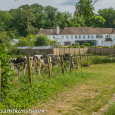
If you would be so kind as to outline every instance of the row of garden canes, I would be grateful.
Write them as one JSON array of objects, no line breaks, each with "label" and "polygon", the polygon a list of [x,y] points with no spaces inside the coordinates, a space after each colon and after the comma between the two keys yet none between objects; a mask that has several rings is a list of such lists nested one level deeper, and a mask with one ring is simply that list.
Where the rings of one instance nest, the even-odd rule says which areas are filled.
[{"label": "row of garden canes", "polygon": [[[75,66],[75,70],[76,69],[80,68],[78,67],[80,64],[81,69],[83,66],[83,60],[85,60],[85,62],[89,62],[90,61],[92,66],[93,61],[92,60],[92,55],[87,55],[83,54],[85,55],[74,55],[75,63],[74,61]],[[31,69],[30,56],[31,55],[27,54],[27,63],[28,77],[30,84],[31,88],[32,86],[32,74]],[[49,77],[52,78],[53,77],[52,74],[52,68],[50,60],[50,58],[51,57],[47,56],[48,63]],[[61,61],[62,73],[65,74],[65,69],[64,64],[63,55],[61,55]],[[70,55],[69,62],[69,71],[72,72],[72,66],[71,65],[72,61],[72,57]],[[1,98],[1,60],[0,62],[0,100]],[[39,71],[40,71],[40,67],[37,67],[37,63],[35,60],[35,66],[38,70]],[[96,61],[97,64],[98,57],[96,54],[94,61],[95,59]],[[105,54],[105,58],[106,62],[108,58],[109,59],[108,57],[111,57],[106,55]],[[40,75],[40,72],[37,73]],[[89,58],[90,56],[90,59]],[[115,59],[114,60],[115,62]]]}]

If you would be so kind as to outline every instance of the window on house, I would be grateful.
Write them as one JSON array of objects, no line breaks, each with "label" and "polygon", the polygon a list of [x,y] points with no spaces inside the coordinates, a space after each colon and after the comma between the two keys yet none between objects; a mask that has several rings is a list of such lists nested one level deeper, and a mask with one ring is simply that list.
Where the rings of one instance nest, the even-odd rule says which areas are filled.
[{"label": "window on house", "polygon": [[96,41],[96,45],[98,45],[98,41]]},{"label": "window on house", "polygon": [[91,35],[91,38],[93,38],[93,35]]},{"label": "window on house", "polygon": [[83,38],[85,38],[85,35],[83,35]]},{"label": "window on house", "polygon": [[107,38],[110,38],[110,35],[107,35]]},{"label": "window on house", "polygon": [[90,35],[88,35],[88,38],[90,38]]},{"label": "window on house", "polygon": [[96,35],[96,38],[103,38],[103,35],[98,35],[100,34]]},{"label": "window on house", "polygon": [[71,36],[71,39],[73,39],[73,36]]},{"label": "window on house", "polygon": [[52,37],[55,38],[55,36]]},{"label": "window on house", "polygon": [[103,45],[103,41],[101,41],[102,46]]},{"label": "window on house", "polygon": [[66,39],[68,39],[68,36],[66,36]]},{"label": "window on house", "polygon": [[77,36],[75,36],[75,39],[77,39]]},{"label": "window on house", "polygon": [[64,36],[62,36],[62,39],[64,39]]},{"label": "window on house", "polygon": [[81,36],[78,37],[81,38]]}]

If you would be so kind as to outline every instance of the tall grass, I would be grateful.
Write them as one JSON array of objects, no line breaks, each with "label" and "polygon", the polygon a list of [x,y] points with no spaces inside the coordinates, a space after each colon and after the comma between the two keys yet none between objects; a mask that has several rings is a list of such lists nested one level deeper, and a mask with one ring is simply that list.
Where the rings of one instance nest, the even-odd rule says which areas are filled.
[{"label": "tall grass", "polygon": [[115,101],[104,113],[103,115],[115,115]]},{"label": "tall grass", "polygon": [[38,76],[37,72],[33,72],[32,75],[33,76],[32,81],[32,87],[30,87],[30,82],[29,84],[28,76],[26,75],[22,75],[15,77],[12,76],[12,80],[10,82],[12,85],[10,89],[6,91],[7,93],[7,95],[6,96],[2,96],[2,103],[0,106],[1,109],[14,108],[23,109],[28,108],[34,105],[38,102],[45,102],[49,100],[51,98],[53,98],[59,93],[65,89],[65,87],[69,87],[83,80],[87,79],[89,74],[83,72],[79,72],[75,70],[74,69],[72,73],[66,71],[66,74],[64,75],[62,74],[61,67],[58,65],[52,69],[53,74],[53,78],[49,78],[48,70],[44,71],[44,70],[42,71],[40,76]]}]

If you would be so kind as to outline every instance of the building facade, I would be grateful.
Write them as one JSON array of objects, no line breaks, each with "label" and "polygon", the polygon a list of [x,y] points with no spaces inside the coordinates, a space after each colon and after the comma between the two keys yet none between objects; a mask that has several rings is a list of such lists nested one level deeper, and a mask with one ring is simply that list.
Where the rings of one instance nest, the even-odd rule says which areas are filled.
[{"label": "building facade", "polygon": [[112,28],[100,28],[84,27],[66,27],[63,29],[59,29],[59,25],[57,28],[58,29],[41,29],[35,34],[37,35],[41,34],[45,34],[50,40],[55,40],[60,44],[65,46],[70,45],[72,45],[72,43],[79,43],[81,45],[83,43],[90,43],[91,46],[111,46],[115,45],[115,30]]}]

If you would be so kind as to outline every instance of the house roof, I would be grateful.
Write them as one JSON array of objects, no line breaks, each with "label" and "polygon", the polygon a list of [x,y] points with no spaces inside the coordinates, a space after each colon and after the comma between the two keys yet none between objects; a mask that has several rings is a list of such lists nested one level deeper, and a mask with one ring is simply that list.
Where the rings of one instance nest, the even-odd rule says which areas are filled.
[{"label": "house roof", "polygon": [[[57,30],[55,29],[42,29],[44,30],[40,30],[34,34],[37,35],[42,34],[49,35],[56,35],[57,34]],[[59,29],[60,33],[62,30],[63,29]]]},{"label": "house roof", "polygon": [[[63,29],[59,29],[60,33],[60,35],[69,35],[76,34],[80,35],[89,34],[115,34],[115,29],[113,28],[99,28],[85,27],[66,27]],[[57,35],[57,30],[55,29],[44,29],[40,30],[36,33],[34,34],[37,35],[41,34],[50,35]]]},{"label": "house roof", "polygon": [[110,38],[105,38],[105,41],[114,41]]},{"label": "house roof", "polygon": [[61,33],[59,33],[63,35],[66,34],[102,34],[100,32],[91,27],[65,27]]},{"label": "house roof", "polygon": [[115,28],[96,28],[94,29],[101,32],[101,34],[115,34]]}]

